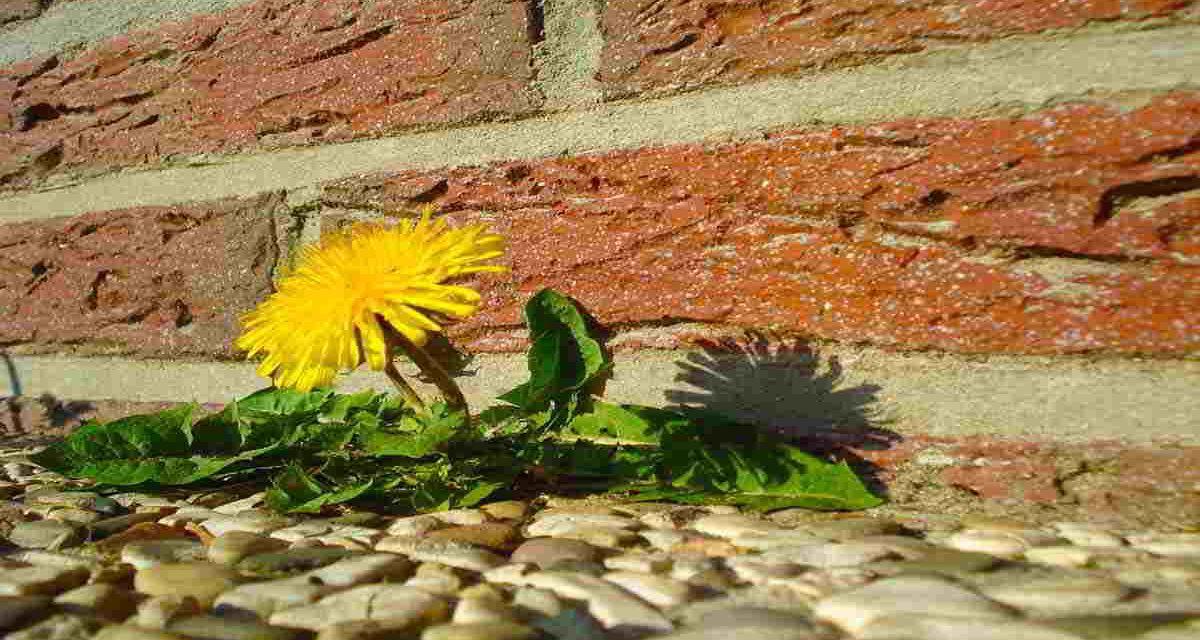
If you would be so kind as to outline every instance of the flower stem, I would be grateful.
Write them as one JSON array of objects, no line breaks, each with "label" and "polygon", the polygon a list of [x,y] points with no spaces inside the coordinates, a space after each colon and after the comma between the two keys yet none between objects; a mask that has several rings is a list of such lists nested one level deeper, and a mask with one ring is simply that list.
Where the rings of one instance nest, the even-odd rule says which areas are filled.
[{"label": "flower stem", "polygon": [[385,363],[384,371],[390,380],[403,398],[406,404],[412,406],[417,412],[426,412],[426,405],[420,397],[395,366],[394,359],[395,351],[392,341],[388,340],[386,344]]},{"label": "flower stem", "polygon": [[468,404],[460,388],[447,371],[426,351],[389,327],[386,327],[385,332],[389,347],[397,347],[405,353],[438,388],[447,404],[453,410],[461,412],[464,416],[465,424],[469,424],[471,417]]}]

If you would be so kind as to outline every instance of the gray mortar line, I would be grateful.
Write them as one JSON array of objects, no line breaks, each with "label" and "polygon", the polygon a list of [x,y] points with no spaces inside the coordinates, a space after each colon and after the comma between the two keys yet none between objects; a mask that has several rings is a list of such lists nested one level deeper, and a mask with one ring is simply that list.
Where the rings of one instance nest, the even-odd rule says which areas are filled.
[{"label": "gray mortar line", "polygon": [[139,29],[159,26],[164,23],[179,21],[199,14],[214,13],[248,3],[252,0],[139,0],[132,2],[125,0],[91,0],[86,2],[73,2],[53,6],[36,19],[0,33],[0,65],[7,65],[40,55],[60,53]]},{"label": "gray mortar line", "polygon": [[596,0],[534,0],[542,8],[544,40],[534,48],[535,63],[538,68],[538,79],[535,85],[545,98],[545,107],[550,110],[592,106],[602,101],[602,91],[597,77],[604,40],[599,27],[600,10]]},{"label": "gray mortar line", "polygon": [[[722,413],[765,426],[820,429],[876,427],[904,434],[1044,437],[1064,441],[1121,440],[1147,442],[1160,439],[1200,444],[1200,361],[1087,360],[1040,357],[993,356],[986,360],[942,354],[897,354],[869,348],[834,346],[820,349],[819,367],[801,355],[774,357],[764,366],[749,358],[692,351],[649,351],[615,356],[614,378],[607,384],[606,400],[659,406],[699,402]],[[225,402],[267,385],[248,363],[180,362],[52,356],[13,356],[16,371],[26,396],[49,394],[65,400],[92,400]],[[473,407],[482,408],[495,396],[527,379],[525,359],[521,354],[482,354],[473,361],[460,382]],[[338,389],[349,392],[370,388],[388,390],[386,377],[361,369],[343,378]],[[696,370],[715,372],[707,385],[695,385]],[[432,394],[430,387],[418,385],[423,393]],[[0,396],[12,390],[0,385]]]},{"label": "gray mortar line", "polygon": [[722,88],[648,101],[608,104],[585,111],[562,113],[510,123],[498,123],[317,147],[223,157],[215,165],[117,173],[74,186],[23,194],[0,200],[0,222],[50,218],[116,208],[181,203],[305,187],[332,180],[384,170],[425,169],[688,142],[751,138],[767,130],[806,125],[877,122],[913,117],[978,115],[1000,107],[1038,108],[1062,99],[1118,92],[1158,92],[1200,85],[1200,26],[1187,25],[1146,31],[1086,30],[1070,39],[1017,38],[891,59],[880,64],[801,78],[779,78],[750,85]]}]

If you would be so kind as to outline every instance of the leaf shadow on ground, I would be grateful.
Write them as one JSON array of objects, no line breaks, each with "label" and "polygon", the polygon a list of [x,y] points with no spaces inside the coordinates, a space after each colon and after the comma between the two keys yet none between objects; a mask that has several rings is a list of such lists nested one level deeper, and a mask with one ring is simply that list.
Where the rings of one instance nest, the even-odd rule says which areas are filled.
[{"label": "leaf shadow on ground", "polygon": [[860,455],[861,450],[888,450],[903,439],[901,435],[887,428],[888,420],[879,405],[878,396],[881,386],[870,384],[846,384],[844,367],[837,356],[822,356],[817,349],[803,340],[770,336],[764,333],[751,331],[740,337],[707,342],[679,361],[674,387],[666,392],[666,400],[675,407],[695,409],[722,415],[779,437],[814,454],[849,463],[877,495],[887,496],[880,468]]}]

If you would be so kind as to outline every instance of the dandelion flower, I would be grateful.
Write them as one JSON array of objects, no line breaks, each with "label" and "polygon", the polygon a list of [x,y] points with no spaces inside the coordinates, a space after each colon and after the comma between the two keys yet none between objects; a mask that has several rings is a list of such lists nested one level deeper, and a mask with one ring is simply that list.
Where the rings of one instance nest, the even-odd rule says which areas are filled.
[{"label": "dandelion flower", "polygon": [[325,236],[319,244],[303,249],[295,269],[279,282],[277,292],[241,319],[245,330],[234,344],[251,358],[264,355],[258,374],[272,378],[277,386],[306,391],[331,384],[338,371],[353,369],[365,361],[374,370],[383,370],[391,356],[386,337],[386,325],[418,347],[427,341],[429,333],[443,330],[438,320],[467,318],[479,308],[480,296],[474,289],[446,283],[458,277],[476,273],[505,271],[504,267],[484,263],[504,255],[504,238],[487,232],[482,224],[452,229],[443,219],[431,220],[431,209],[424,210],[420,219],[391,226],[363,222],[342,232]]}]

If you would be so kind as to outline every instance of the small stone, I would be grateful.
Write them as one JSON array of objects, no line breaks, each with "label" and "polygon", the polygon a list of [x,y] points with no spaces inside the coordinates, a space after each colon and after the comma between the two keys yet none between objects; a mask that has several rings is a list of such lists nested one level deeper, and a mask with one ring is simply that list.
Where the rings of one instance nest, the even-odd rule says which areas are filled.
[{"label": "small stone", "polygon": [[455,608],[451,621],[458,624],[494,622],[517,622],[518,618],[513,608],[501,600],[495,600],[483,598],[461,598]]},{"label": "small stone", "polygon": [[552,618],[561,614],[565,608],[562,602],[553,591],[532,587],[521,587],[516,590],[513,597],[513,606],[527,615]]},{"label": "small stone", "polygon": [[[1029,537],[1019,532],[1007,531],[993,531],[967,530],[951,535],[946,542],[947,546],[962,551],[986,553],[1002,557],[1016,557],[1022,554],[1027,550],[1037,545],[1032,543]],[[1043,546],[1050,544],[1047,540]]]},{"label": "small stone", "polygon": [[1131,538],[1131,542],[1135,548],[1143,550],[1155,555],[1174,558],[1200,558],[1200,533],[1195,534],[1189,533],[1163,534],[1138,538],[1136,542]]},{"label": "small stone", "polygon": [[759,557],[765,562],[797,564],[822,568],[855,566],[895,556],[890,546],[882,544],[850,542],[846,543],[830,543],[776,548],[766,551]]},{"label": "small stone", "polygon": [[156,509],[152,511],[135,513],[107,518],[92,523],[88,528],[92,539],[101,539],[121,532],[135,525],[154,522],[164,515],[164,511]]},{"label": "small stone", "polygon": [[41,550],[27,550],[11,554],[10,559],[38,566],[44,566],[60,568],[75,568],[91,570],[97,566],[96,562],[88,558],[64,553]]},{"label": "small stone", "polygon": [[170,594],[148,598],[139,605],[133,623],[140,627],[155,629],[164,629],[171,620],[181,617],[201,613],[202,607],[194,597]]},{"label": "small stone", "polygon": [[979,589],[982,594],[994,600],[1014,607],[1039,613],[1049,611],[1081,613],[1091,610],[1101,610],[1128,597],[1132,590],[1118,582],[1109,579],[1090,577],[1070,577],[1050,579],[1024,579],[1007,584],[985,585]]},{"label": "small stone", "polygon": [[1084,523],[1058,522],[1053,525],[1059,536],[1076,546],[1103,548],[1119,548],[1125,545],[1124,539],[1112,532],[1105,529]]},{"label": "small stone", "polygon": [[891,566],[901,571],[912,573],[934,573],[952,575],[985,571],[997,565],[1001,561],[998,557],[985,553],[961,551],[945,548],[935,547],[926,551],[916,558],[899,562],[884,562],[879,564]]},{"label": "small stone", "polygon": [[671,569],[673,561],[669,555],[660,553],[653,554],[647,553],[625,553],[620,555],[613,556],[605,559],[603,563],[606,568],[616,571],[631,571],[643,573],[664,573]]},{"label": "small stone", "polygon": [[318,631],[338,623],[361,620],[386,620],[398,627],[444,621],[449,613],[449,607],[445,599],[416,588],[387,584],[361,586],[327,596],[313,605],[290,608],[274,613],[269,619],[271,625]]},{"label": "small stone", "polygon": [[212,518],[220,516],[221,514],[206,508],[195,506],[183,507],[177,510],[172,514],[164,516],[157,523],[171,527],[181,527],[188,524],[200,524]]},{"label": "small stone", "polygon": [[233,566],[248,556],[286,549],[287,543],[282,540],[242,531],[233,531],[217,537],[212,540],[207,549],[207,559],[213,563]]},{"label": "small stone", "polygon": [[668,551],[675,554],[700,555],[710,557],[731,557],[739,555],[741,551],[734,543],[719,538],[691,537],[671,547]]},{"label": "small stone", "polygon": [[771,609],[746,606],[742,607],[733,607],[699,617],[694,621],[672,634],[660,636],[661,640],[736,640],[744,638],[756,640],[819,640],[824,637],[807,617],[793,613]]},{"label": "small stone", "polygon": [[235,587],[239,580],[238,574],[228,567],[206,562],[190,562],[174,564],[159,564],[139,571],[135,574],[134,587],[138,592],[153,596],[167,595],[190,596],[194,598],[203,606],[208,606],[223,592]]},{"label": "small stone", "polygon": [[69,508],[52,509],[45,517],[63,522],[74,525],[83,526],[89,525],[102,520],[103,516],[97,512],[79,509]]},{"label": "small stone", "polygon": [[1076,636],[1031,622],[1003,620],[978,620],[967,618],[921,615],[894,614],[877,618],[860,631],[857,637],[861,640],[909,640],[917,637],[923,640],[960,640],[966,638],[973,640],[1081,640]]},{"label": "small stone", "polygon": [[1050,566],[1065,567],[1083,567],[1089,564],[1094,558],[1094,553],[1086,548],[1076,546],[1063,545],[1059,546],[1038,547],[1026,550],[1024,554],[1025,559],[1031,562]]},{"label": "small stone", "polygon": [[213,507],[212,510],[220,514],[231,515],[239,514],[256,508],[264,503],[266,494],[265,492],[259,492],[242,499],[229,502]]},{"label": "small stone", "polygon": [[294,524],[292,519],[272,514],[253,513],[248,511],[233,515],[219,515],[204,520],[201,525],[207,532],[214,536],[220,536],[233,531],[241,531],[253,533],[265,534]]},{"label": "small stone", "polygon": [[0,597],[0,632],[19,628],[32,622],[48,613],[51,605],[51,598],[44,596],[16,596],[14,597]]},{"label": "small stone", "polygon": [[437,563],[426,563],[419,566],[413,577],[405,583],[405,586],[415,587],[437,595],[454,596],[463,586],[463,580],[451,567]]},{"label": "small stone", "polygon": [[107,515],[114,515],[120,510],[120,505],[110,498],[102,496],[94,492],[72,491],[59,491],[51,489],[29,491],[25,497],[26,504],[32,504],[49,505],[93,511]]},{"label": "small stone", "polygon": [[332,523],[326,520],[313,520],[303,522],[287,527],[275,530],[269,533],[269,537],[288,542],[293,542],[304,539],[328,534],[335,527]]},{"label": "small stone", "polygon": [[735,538],[750,534],[761,534],[779,530],[780,526],[768,521],[754,519],[744,515],[735,514],[727,515],[712,515],[700,517],[691,523],[691,529],[706,534],[723,538]]},{"label": "small stone", "polygon": [[824,598],[814,605],[814,615],[837,625],[849,633],[857,635],[876,619],[892,614],[935,615],[977,618],[981,620],[1002,620],[1012,618],[1012,612],[1007,608],[990,600],[967,588],[948,580],[932,576],[906,575],[880,580],[858,589]]},{"label": "small stone", "polygon": [[650,574],[633,572],[612,572],[602,576],[607,580],[636,595],[646,601],[661,608],[673,607],[689,601],[693,595],[691,587],[686,583],[662,576]]},{"label": "small stone", "polygon": [[205,640],[298,640],[303,635],[295,630],[265,624],[255,621],[234,619],[209,615],[195,615],[178,618],[169,623],[166,629],[167,632],[191,638],[201,638]]},{"label": "small stone", "polygon": [[41,520],[39,521],[17,523],[8,536],[10,542],[22,548],[56,550],[76,545],[82,540],[80,526],[56,520]]},{"label": "small stone", "polygon": [[353,555],[352,551],[340,548],[314,547],[316,548],[300,548],[268,553],[257,554],[243,558],[236,566],[238,571],[252,576],[264,578],[281,578],[323,567]]},{"label": "small stone", "polygon": [[523,520],[528,517],[530,510],[528,503],[521,501],[512,500],[510,501],[501,501],[481,506],[479,509],[492,518],[498,520]]},{"label": "small stone", "polygon": [[691,602],[672,611],[672,617],[686,627],[715,626],[719,620],[735,619],[747,610],[756,611],[768,610],[786,613],[790,615],[807,615],[810,611],[810,598],[787,586],[766,585],[734,589],[717,597]]},{"label": "small stone", "polygon": [[827,539],[823,537],[819,537],[805,531],[789,530],[783,530],[765,533],[751,533],[737,537],[735,541],[738,547],[755,550],[767,550],[782,547],[790,547],[813,544],[825,543]]},{"label": "small stone", "polygon": [[397,519],[392,522],[385,532],[390,536],[407,537],[421,537],[432,531],[449,526],[448,524],[439,519],[429,515],[419,515]]},{"label": "small stone", "polygon": [[168,564],[203,561],[207,556],[208,551],[202,543],[188,539],[177,539],[175,540],[155,540],[131,542],[122,547],[120,557],[122,562],[128,563],[140,570],[163,564]]},{"label": "small stone", "polygon": [[477,599],[490,600],[496,602],[504,602],[506,598],[503,590],[491,584],[485,583],[478,583],[462,590],[457,596],[461,599]]},{"label": "small stone", "polygon": [[374,553],[365,555],[351,556],[324,567],[310,571],[303,576],[308,582],[339,588],[346,588],[370,582],[402,580],[412,574],[412,564],[406,557],[385,553]]},{"label": "small stone", "polygon": [[859,517],[811,523],[796,527],[798,531],[829,540],[840,541],[851,540],[870,536],[893,535],[903,532],[903,527],[894,521],[881,518]]},{"label": "small stone", "polygon": [[551,590],[561,597],[585,601],[590,613],[607,629],[630,633],[665,632],[671,630],[673,626],[665,616],[639,599],[604,579],[584,574],[550,571],[543,571],[526,576],[526,583],[530,586]]},{"label": "small stone", "polygon": [[10,633],[5,636],[5,640],[90,640],[101,625],[98,621],[92,618],[68,614],[57,614],[34,625],[21,630]]},{"label": "small stone", "polygon": [[502,584],[524,584],[525,576],[535,570],[535,566],[531,564],[516,562],[510,564],[506,564],[483,572],[483,578],[488,582]]},{"label": "small stone", "polygon": [[532,564],[543,568],[565,560],[593,561],[597,559],[599,551],[596,547],[582,541],[568,539],[548,538],[536,538],[527,541],[518,547],[512,554],[511,558],[512,562]]},{"label": "small stone", "polygon": [[680,555],[672,557],[672,567],[670,573],[671,577],[678,580],[689,580],[692,576],[701,572],[718,568],[719,562],[710,557],[699,555]]},{"label": "small stone", "polygon": [[488,516],[482,511],[478,509],[455,509],[429,514],[443,522],[451,525],[466,526],[483,524],[489,521]]},{"label": "small stone", "polygon": [[515,548],[520,537],[519,527],[512,524],[494,522],[474,525],[450,527],[429,532],[425,537],[431,540],[449,540],[471,544],[498,551],[510,551]]},{"label": "small stone", "polygon": [[130,492],[115,494],[108,497],[123,508],[130,509],[141,507],[169,507],[171,508],[183,506],[183,503],[167,498],[150,494]]},{"label": "small stone", "polygon": [[556,534],[556,538],[582,541],[597,547],[612,549],[619,549],[630,545],[640,537],[633,531],[609,527],[585,526],[579,526],[563,530]]},{"label": "small stone", "polygon": [[267,619],[276,612],[295,607],[309,605],[331,592],[334,588],[311,582],[306,577],[294,577],[285,579],[251,583],[238,586],[219,595],[214,602],[214,608],[218,613],[228,609],[251,612],[260,618]]},{"label": "small stone", "polygon": [[670,549],[684,542],[689,537],[685,533],[672,530],[652,529],[638,532],[640,536],[655,549],[665,550]]},{"label": "small stone", "polygon": [[790,578],[800,574],[805,568],[792,564],[779,564],[763,562],[759,556],[741,556],[730,558],[727,564],[739,580],[757,585]]},{"label": "small stone", "polygon": [[481,572],[505,564],[506,560],[494,553],[481,548],[457,542],[429,540],[407,537],[388,537],[377,543],[376,550],[402,554],[418,562],[436,562],[450,566]]},{"label": "small stone", "polygon": [[0,596],[20,596],[55,595],[83,584],[88,580],[89,573],[87,569],[41,566],[10,568],[0,570]]},{"label": "small stone", "polygon": [[992,532],[1022,532],[1030,529],[1030,524],[1013,518],[974,514],[965,516],[961,520],[961,524],[964,529]]},{"label": "small stone", "polygon": [[132,591],[109,584],[90,584],[73,589],[58,596],[53,602],[61,609],[70,613],[92,615],[113,622],[122,622],[135,613],[140,598]]},{"label": "small stone", "polygon": [[531,628],[518,623],[507,621],[443,624],[428,628],[421,635],[421,640],[531,640],[539,636],[538,632]]},{"label": "small stone", "polygon": [[618,529],[633,529],[640,528],[641,524],[638,520],[624,516],[605,514],[587,514],[562,513],[558,514],[540,517],[532,523],[526,527],[526,535],[530,537],[547,536],[557,536],[565,532],[577,530],[583,527],[596,527]]},{"label": "small stone", "polygon": [[93,638],[93,640],[186,640],[185,637],[159,630],[129,625],[111,625],[101,629]]},{"label": "small stone", "polygon": [[1181,616],[1177,613],[1147,614],[1097,615],[1067,616],[1039,620],[1041,624],[1070,634],[1074,637],[1086,640],[1121,640],[1130,639],[1145,640],[1151,631],[1179,621]]}]

